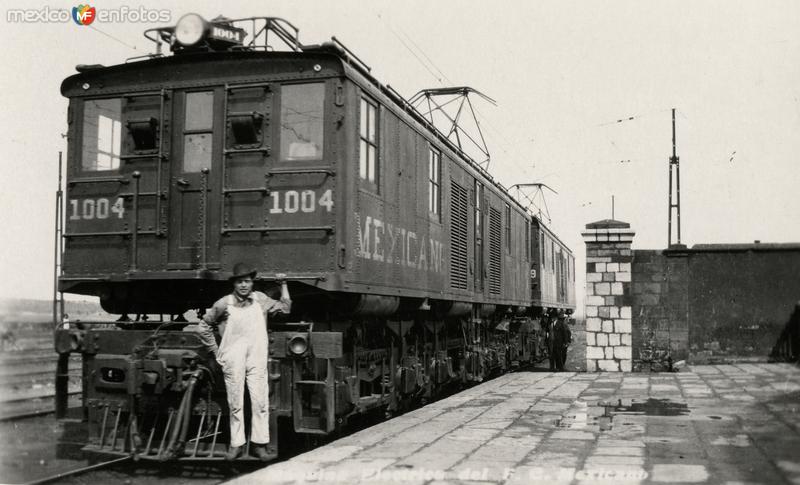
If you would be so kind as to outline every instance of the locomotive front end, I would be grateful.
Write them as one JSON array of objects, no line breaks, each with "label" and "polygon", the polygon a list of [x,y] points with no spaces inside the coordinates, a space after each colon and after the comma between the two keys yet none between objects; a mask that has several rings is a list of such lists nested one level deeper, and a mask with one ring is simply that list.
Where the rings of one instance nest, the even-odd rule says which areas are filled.
[{"label": "locomotive front end", "polygon": [[[79,73],[63,81],[62,94],[70,99],[63,255],[59,291],[99,297],[103,309],[120,317],[117,321],[69,323],[56,330],[56,349],[60,355],[59,375],[65,375],[70,352],[83,354],[83,406],[90,433],[89,449],[155,459],[221,459],[228,440],[228,410],[221,370],[202,344],[196,326],[186,321],[183,313],[194,310],[199,317],[216,299],[230,291],[230,270],[241,261],[259,270],[255,288],[270,294],[276,289],[275,276],[285,274],[294,295],[302,303],[336,283],[336,209],[339,204],[335,181],[341,123],[327,122],[343,117],[341,62],[333,55],[301,53],[295,27],[279,18],[205,19],[190,13],[172,27],[152,29],[144,34],[158,45],[156,54],[117,66],[78,66]],[[269,389],[271,439],[266,451],[277,457],[278,418],[292,418],[294,431],[324,435],[335,428],[333,388],[336,371],[332,361],[343,354],[341,332],[315,331],[302,317],[316,308],[303,304],[304,313],[270,321]],[[64,378],[56,378],[61,410],[67,400]],[[269,50],[273,41],[283,43],[284,51]],[[172,55],[161,53],[169,45]]]}]

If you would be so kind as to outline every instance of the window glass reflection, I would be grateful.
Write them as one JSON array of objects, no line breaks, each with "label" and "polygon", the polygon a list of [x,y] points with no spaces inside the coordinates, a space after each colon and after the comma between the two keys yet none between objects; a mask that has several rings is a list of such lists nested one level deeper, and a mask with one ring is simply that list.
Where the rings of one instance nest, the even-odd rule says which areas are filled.
[{"label": "window glass reflection", "polygon": [[324,84],[319,83],[305,84],[284,85],[281,89],[281,108],[280,121],[281,133],[280,154],[281,160],[321,160],[323,153],[323,138]]},{"label": "window glass reflection", "polygon": [[115,170],[119,169],[122,142],[121,140],[122,132],[121,128],[122,102],[120,98],[114,99],[88,100],[84,103],[83,141],[82,150],[82,169],[86,171],[100,171]]},{"label": "window glass reflection", "polygon": [[195,92],[186,94],[185,113],[185,122],[184,129],[188,131],[199,130],[211,130],[213,119],[213,92],[209,91],[207,92]]},{"label": "window glass reflection", "polygon": [[183,167],[183,172],[199,172],[204,168],[211,168],[212,136],[210,133],[205,133],[201,134],[184,134]]}]

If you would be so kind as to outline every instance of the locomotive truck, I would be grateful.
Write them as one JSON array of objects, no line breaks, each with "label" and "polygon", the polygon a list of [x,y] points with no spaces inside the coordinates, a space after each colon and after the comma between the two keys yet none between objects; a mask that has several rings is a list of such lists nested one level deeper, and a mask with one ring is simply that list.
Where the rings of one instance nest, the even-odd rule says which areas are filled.
[{"label": "locomotive truck", "polygon": [[[535,216],[397,92],[373,77],[368,66],[338,41],[301,45],[296,27],[282,19],[267,17],[207,20],[189,13],[174,26],[149,29],[144,35],[156,44],[156,53],[113,66],[82,65],[60,87],[69,100],[67,169],[59,292],[98,296],[103,309],[119,319],[60,326],[54,335],[59,359],[57,398],[63,411],[70,352],[83,355],[82,405],[90,439],[88,449],[152,459],[222,459],[226,442],[228,411],[221,377],[210,363],[191,320],[229,290],[228,276],[237,261],[259,269],[255,288],[273,293],[277,274],[286,274],[294,303],[291,315],[269,321],[270,429],[288,429],[293,435],[324,436],[337,432],[354,417],[371,412],[397,413],[451,390],[542,358],[541,326],[558,310],[573,311],[575,266],[572,252]],[[284,433],[272,433],[267,453],[277,456]]]}]

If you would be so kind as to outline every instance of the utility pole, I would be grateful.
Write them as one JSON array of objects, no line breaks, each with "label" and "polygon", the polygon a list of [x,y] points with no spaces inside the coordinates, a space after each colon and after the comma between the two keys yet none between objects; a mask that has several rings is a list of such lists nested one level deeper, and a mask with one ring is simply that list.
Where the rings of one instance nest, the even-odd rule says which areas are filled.
[{"label": "utility pole", "polygon": [[[668,219],[668,243],[667,247],[671,247],[673,234],[672,227],[672,223],[673,213],[676,213],[677,239],[677,244],[681,244],[680,211],[680,181],[679,158],[676,152],[676,137],[675,108],[672,108],[672,155],[669,160],[669,208]],[[673,189],[673,173],[675,177],[675,192]],[[673,191],[674,193],[676,202],[673,204]]]},{"label": "utility pole", "polygon": [[64,230],[62,176],[62,151],[58,152],[58,186],[56,194],[55,220],[54,237],[54,248],[53,313],[53,327],[57,329],[63,318],[64,312],[64,308],[63,293],[58,292],[58,278],[61,274],[63,261],[63,234]]}]

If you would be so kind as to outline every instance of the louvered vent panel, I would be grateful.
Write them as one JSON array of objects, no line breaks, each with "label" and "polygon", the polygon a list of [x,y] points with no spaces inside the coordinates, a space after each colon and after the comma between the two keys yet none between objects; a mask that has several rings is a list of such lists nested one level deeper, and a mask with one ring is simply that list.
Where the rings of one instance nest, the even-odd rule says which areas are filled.
[{"label": "louvered vent panel", "polygon": [[502,246],[501,244],[502,224],[501,213],[493,208],[490,208],[489,235],[489,293],[499,295],[501,291]]},{"label": "louvered vent panel", "polygon": [[467,190],[451,180],[451,236],[450,245],[451,249],[450,268],[450,284],[452,289],[467,289],[467,250],[468,206],[468,195]]}]

